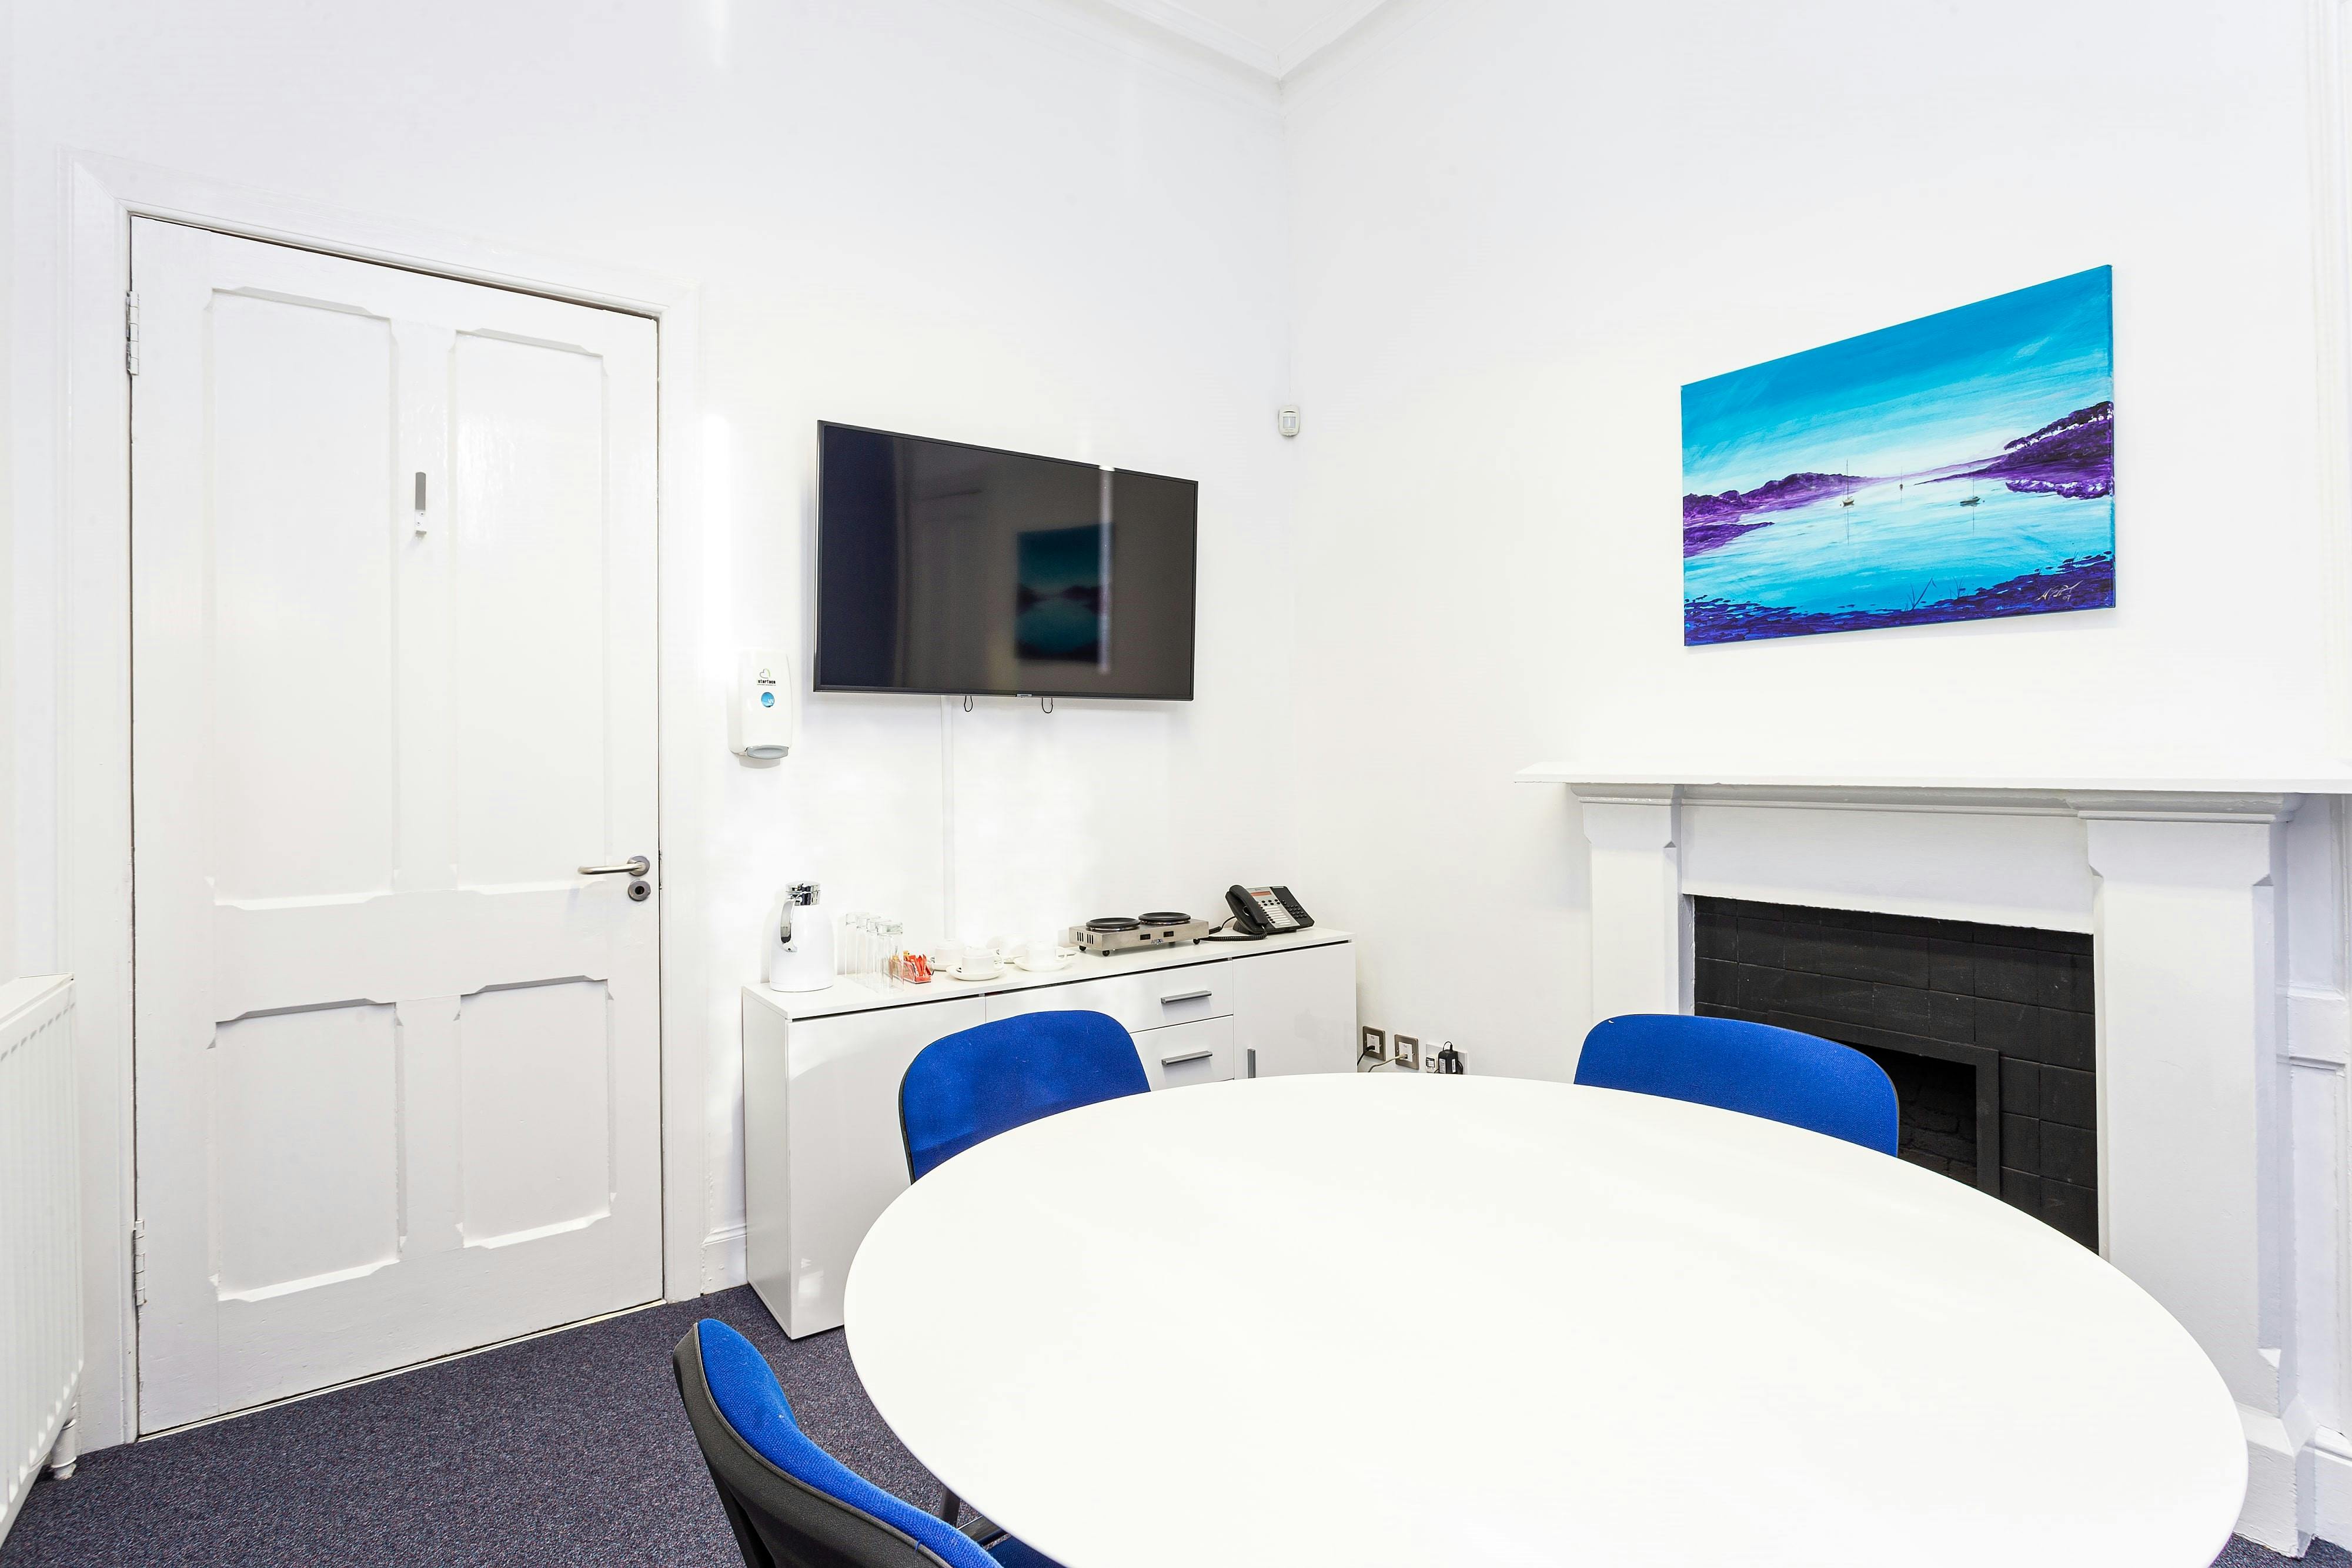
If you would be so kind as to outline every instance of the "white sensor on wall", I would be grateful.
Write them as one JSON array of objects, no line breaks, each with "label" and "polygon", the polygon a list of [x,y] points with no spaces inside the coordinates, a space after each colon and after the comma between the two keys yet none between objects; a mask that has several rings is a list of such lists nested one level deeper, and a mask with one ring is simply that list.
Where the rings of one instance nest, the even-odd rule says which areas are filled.
[{"label": "white sensor on wall", "polygon": [[796,737],[796,689],[788,658],[782,650],[746,650],[739,655],[735,690],[730,711],[730,746],[734,753],[751,759],[769,760],[787,757]]}]

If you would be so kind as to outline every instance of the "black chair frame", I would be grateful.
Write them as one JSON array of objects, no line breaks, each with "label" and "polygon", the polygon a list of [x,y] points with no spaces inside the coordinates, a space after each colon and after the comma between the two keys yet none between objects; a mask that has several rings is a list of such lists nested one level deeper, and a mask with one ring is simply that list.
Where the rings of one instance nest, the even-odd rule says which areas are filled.
[{"label": "black chair frame", "polygon": [[[674,1375],[691,1426],[748,1568],[949,1568],[940,1557],[889,1523],[792,1477],[747,1444],[719,1412],[704,1375],[698,1330],[690,1329],[676,1346],[672,1357]],[[976,1519],[963,1531],[984,1548],[1004,1533],[985,1520]]]}]

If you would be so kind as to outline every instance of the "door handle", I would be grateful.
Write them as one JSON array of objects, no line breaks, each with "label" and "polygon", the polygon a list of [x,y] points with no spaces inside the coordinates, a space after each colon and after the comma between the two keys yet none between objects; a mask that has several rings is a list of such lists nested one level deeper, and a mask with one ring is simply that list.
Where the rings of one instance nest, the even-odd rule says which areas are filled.
[{"label": "door handle", "polygon": [[1213,1054],[1213,1050],[1202,1050],[1194,1052],[1162,1059],[1162,1068],[1171,1067],[1210,1059]]},{"label": "door handle", "polygon": [[1160,998],[1162,1006],[1171,1006],[1185,1002],[1210,998],[1213,993],[1210,988],[1165,996]]},{"label": "door handle", "polygon": [[583,865],[578,868],[580,874],[595,875],[615,874],[635,877],[645,877],[650,870],[650,862],[646,856],[638,855],[623,863],[604,865]]}]

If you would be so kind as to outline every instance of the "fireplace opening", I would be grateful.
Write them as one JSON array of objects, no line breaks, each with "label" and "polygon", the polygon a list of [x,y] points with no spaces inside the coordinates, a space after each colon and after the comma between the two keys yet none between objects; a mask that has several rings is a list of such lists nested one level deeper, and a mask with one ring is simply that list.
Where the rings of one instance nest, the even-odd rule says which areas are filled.
[{"label": "fireplace opening", "polygon": [[1900,1051],[1856,1046],[1885,1071],[1897,1094],[1900,1118],[1898,1157],[1973,1185],[1979,1181],[1979,1145],[1976,1100],[1978,1071],[1965,1064]]},{"label": "fireplace opening", "polygon": [[2089,936],[1697,896],[1695,900],[1695,1012],[1779,1025],[1837,1040],[1870,1054],[1894,1082],[1900,1113],[1899,1156],[1998,1197],[2097,1249],[2095,1037]]}]

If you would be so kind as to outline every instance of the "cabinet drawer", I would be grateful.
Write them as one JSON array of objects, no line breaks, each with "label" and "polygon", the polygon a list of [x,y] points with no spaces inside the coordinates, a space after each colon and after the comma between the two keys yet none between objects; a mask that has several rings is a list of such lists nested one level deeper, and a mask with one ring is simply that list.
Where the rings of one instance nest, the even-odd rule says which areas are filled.
[{"label": "cabinet drawer", "polygon": [[993,994],[986,998],[990,1019],[1044,1010],[1090,1009],[1108,1014],[1134,1033],[1229,1016],[1234,1010],[1229,963],[1212,963],[1150,970]]},{"label": "cabinet drawer", "polygon": [[1225,1080],[1236,1076],[1234,1056],[1234,1027],[1232,1019],[1218,1018],[1139,1033],[1135,1041],[1154,1091]]}]

